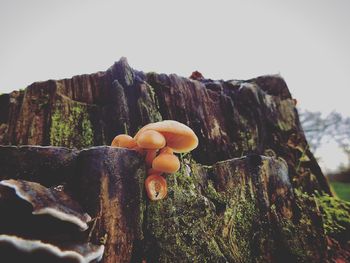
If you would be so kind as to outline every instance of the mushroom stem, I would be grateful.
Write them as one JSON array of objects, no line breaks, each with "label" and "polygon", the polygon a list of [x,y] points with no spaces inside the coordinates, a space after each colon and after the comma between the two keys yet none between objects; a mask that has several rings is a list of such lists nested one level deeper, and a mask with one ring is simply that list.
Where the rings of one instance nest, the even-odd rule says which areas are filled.
[{"label": "mushroom stem", "polygon": [[153,150],[147,150],[147,151],[146,155],[145,160],[147,167],[152,167],[152,163],[155,158],[156,158],[157,154],[157,151],[159,150],[155,150],[151,149]]},{"label": "mushroom stem", "polygon": [[164,174],[160,171],[156,170],[152,168],[151,168],[147,170],[147,175],[158,174],[156,175],[161,175]]}]

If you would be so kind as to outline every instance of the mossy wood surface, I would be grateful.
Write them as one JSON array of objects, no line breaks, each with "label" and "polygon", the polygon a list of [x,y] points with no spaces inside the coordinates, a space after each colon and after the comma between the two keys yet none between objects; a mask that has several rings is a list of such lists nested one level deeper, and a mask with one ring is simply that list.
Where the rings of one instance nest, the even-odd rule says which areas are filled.
[{"label": "mossy wood surface", "polygon": [[[145,73],[132,69],[123,58],[106,71],[60,80],[52,80],[34,83],[24,90],[0,95],[0,145],[41,145],[49,147],[20,146],[0,146],[0,179],[21,179],[37,182],[47,187],[62,186],[93,218],[86,233],[76,235],[75,239],[105,246],[104,262],[338,262],[350,262],[349,242],[350,230],[350,204],[333,196],[328,183],[309,148],[299,121],[295,102],[281,76],[266,76],[244,81],[239,80],[217,81],[209,79],[193,80],[175,75]],[[168,194],[166,199],[156,202],[148,201],[144,189],[145,169],[143,157],[132,151],[107,147],[87,147],[110,144],[114,136],[124,133],[134,135],[144,124],[166,119],[174,119],[191,127],[199,138],[199,147],[190,154],[180,156],[182,168],[176,174],[166,175]],[[26,235],[36,236],[36,230]]]},{"label": "mossy wood surface", "polygon": [[[94,219],[89,223],[89,229],[83,234],[73,229],[69,231],[74,240],[105,246],[104,262],[189,262],[331,262],[334,258],[349,259],[346,247],[350,229],[349,220],[350,204],[333,197],[318,193],[310,195],[292,187],[288,174],[288,167],[284,160],[273,157],[254,155],[219,162],[211,166],[202,165],[195,162],[190,155],[181,156],[181,168],[179,172],[167,175],[168,195],[164,200],[153,202],[147,199],[144,188],[146,173],[143,157],[133,151],[118,148],[104,147],[89,148],[81,151],[58,147],[28,147],[0,146],[0,153],[0,167],[0,179],[19,179],[38,182],[48,187],[60,187],[83,207],[82,208]],[[22,228],[35,221],[22,204],[16,204],[12,209],[19,218],[6,219],[12,223],[10,228],[3,225],[4,221],[0,219],[0,234],[8,234],[9,229],[17,229],[16,235],[34,238],[43,237],[51,225],[43,217],[29,229]],[[55,239],[60,231],[66,230],[68,226],[55,222],[51,238]],[[0,202],[0,209],[9,209],[8,204]],[[58,235],[60,239],[65,240],[67,236]],[[22,223],[28,217],[30,223]]]}]

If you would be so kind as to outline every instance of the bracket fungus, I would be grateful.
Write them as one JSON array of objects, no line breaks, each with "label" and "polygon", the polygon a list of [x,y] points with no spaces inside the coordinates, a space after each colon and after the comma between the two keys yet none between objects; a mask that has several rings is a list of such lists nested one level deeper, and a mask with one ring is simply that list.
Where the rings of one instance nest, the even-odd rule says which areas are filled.
[{"label": "bracket fungus", "polygon": [[[145,183],[146,190],[148,197],[152,200],[159,200],[165,198],[167,194],[167,187],[166,180],[160,175],[163,173],[174,173],[178,171],[180,167],[180,162],[178,158],[174,153],[183,153],[188,152],[194,149],[198,146],[198,138],[191,128],[179,122],[172,120],[166,120],[158,122],[152,123],[146,125],[137,132],[133,139],[133,141],[137,143],[137,147],[129,147],[128,143],[123,144],[119,143],[118,146],[121,147],[130,148],[144,154],[146,150],[145,161],[148,169],[147,176]],[[125,135],[118,135],[112,142],[112,146],[116,146],[116,138],[127,138],[128,142],[132,140],[131,136]]]},{"label": "bracket fungus", "polygon": [[[4,258],[9,262],[52,262],[50,263],[66,262],[89,263],[101,261],[104,253],[104,246],[100,244],[92,244],[87,237],[88,222],[91,221],[91,217],[83,211],[79,204],[68,195],[59,187],[47,188],[38,183],[21,180],[15,180],[12,179],[0,181],[0,207],[6,212],[0,219],[0,247],[1,263]],[[16,209],[10,206],[16,204]]]},{"label": "bracket fungus", "polygon": [[88,227],[87,223],[91,221],[91,217],[86,213],[84,213],[80,205],[73,200],[66,194],[62,191],[50,188],[46,188],[38,183],[25,181],[26,180],[6,180],[0,181],[0,185],[14,190],[17,197],[31,204],[33,208],[32,213],[34,215],[40,215],[45,214],[51,216],[60,220],[68,222],[78,226],[81,231],[85,231]]},{"label": "bracket fungus", "polygon": [[39,240],[30,240],[11,235],[6,235],[0,234],[0,254],[10,262],[71,262],[84,263],[97,262],[102,259],[104,251],[104,245],[95,245],[88,243],[65,245],[50,244]]}]

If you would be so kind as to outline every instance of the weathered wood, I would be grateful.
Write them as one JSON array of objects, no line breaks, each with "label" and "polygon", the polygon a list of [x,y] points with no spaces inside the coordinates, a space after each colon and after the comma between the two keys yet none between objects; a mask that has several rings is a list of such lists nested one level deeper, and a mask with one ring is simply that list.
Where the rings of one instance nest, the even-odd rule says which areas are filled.
[{"label": "weathered wood", "polygon": [[[316,204],[311,202],[306,206],[295,195],[288,176],[288,169],[285,162],[269,157],[263,157],[256,155],[221,162],[209,167],[203,167],[197,164],[183,168],[181,172],[168,176],[169,198],[161,202],[151,202],[147,208],[147,218],[148,256],[150,262],[298,262],[322,262],[326,255],[326,245],[325,236],[323,232],[322,219]],[[305,220],[310,223],[304,225]]]},{"label": "weathered wood", "polygon": [[143,181],[145,177],[145,166],[143,160],[136,152],[128,150],[108,147],[98,147],[81,151],[77,160],[77,171],[72,189],[76,198],[94,219],[93,225],[91,227],[89,240],[95,243],[103,241],[105,245],[105,252],[103,262],[107,263],[112,262],[130,262],[134,248],[134,244],[140,241],[143,237],[142,229],[143,219],[143,215],[146,200],[143,188]]},{"label": "weathered wood", "polygon": [[[46,175],[51,161],[57,170],[65,170],[68,153],[71,166],[76,168],[67,176],[62,174],[62,180],[58,180],[63,189],[92,217],[88,230],[84,232],[78,231],[77,227],[48,217],[30,215],[31,208],[1,190],[0,207],[1,213],[7,215],[0,218],[0,234],[14,234],[21,237],[39,239],[49,242],[90,242],[96,245],[104,244],[105,250],[102,262],[182,262],[329,262],[336,258],[348,260],[344,244],[347,240],[346,234],[349,230],[340,217],[331,222],[328,217],[340,210],[322,210],[328,208],[323,202],[340,202],[334,199],[320,199],[316,196],[310,196],[294,188],[288,175],[288,167],[285,161],[280,158],[255,155],[219,162],[211,166],[205,166],[197,163],[189,157],[181,157],[181,171],[166,176],[168,187],[168,195],[164,200],[153,202],[148,200],[144,189],[145,165],[142,156],[135,152],[125,149],[106,147],[97,147],[74,152],[58,147],[20,147],[2,146],[0,150],[0,155],[11,152],[13,156],[19,156],[26,165],[17,167],[4,162],[0,163],[0,171],[7,170],[6,178],[22,178],[29,171],[37,174],[26,178],[47,183]],[[33,152],[42,159],[53,152],[57,153],[44,167],[41,162],[26,162],[27,158],[31,160]],[[350,210],[341,212],[350,214]],[[340,226],[346,227],[342,231]]]},{"label": "weathered wood", "polygon": [[[199,137],[200,145],[193,153],[193,157],[198,163],[209,164],[252,153],[264,155],[268,151],[287,161],[290,178],[295,187],[300,187],[311,193],[315,189],[331,194],[329,186],[322,173],[308,146],[299,121],[295,103],[284,80],[278,75],[264,76],[249,80],[234,80],[222,81],[206,79],[194,80],[181,77],[174,74],[169,75],[134,71],[123,58],[106,71],[88,75],[76,76],[70,79],[34,83],[28,87],[25,92],[14,92],[9,95],[5,94],[0,96],[1,109],[0,114],[0,144],[28,144],[61,146],[82,148],[97,145],[109,145],[116,134],[127,133],[133,135],[145,124],[165,119],[177,120],[191,127]],[[307,158],[301,158],[304,154]]]},{"label": "weathered wood", "polygon": [[0,146],[0,180],[11,179],[21,179],[29,181],[38,182],[45,186],[49,187],[61,184],[70,181],[75,172],[77,151],[61,147],[22,146],[18,147],[14,146]]},{"label": "weathered wood", "polygon": [[[106,71],[67,79],[34,83],[24,90],[0,95],[0,145],[22,145],[27,144],[61,146],[69,147],[0,146],[0,180],[21,179],[39,183],[47,187],[57,187],[79,203],[93,218],[87,231],[82,232],[71,226],[50,218],[32,215],[32,208],[0,189],[0,234],[13,235],[53,242],[70,241],[99,246],[105,244],[104,262],[350,262],[349,236],[350,230],[350,204],[332,196],[328,183],[309,148],[300,124],[295,104],[284,80],[279,76],[264,76],[249,80],[234,80],[188,79],[172,74],[145,73],[132,69],[123,58]],[[125,133],[134,135],[143,125],[163,119],[174,119],[192,127],[199,139],[199,147],[187,156],[181,155],[181,170],[175,174],[167,175],[168,195],[164,200],[153,202],[148,200],[144,189],[145,169],[143,157],[129,150],[106,147],[87,148],[96,145],[110,144],[115,135]]]},{"label": "weathered wood", "polygon": [[[25,179],[52,186],[66,192],[81,204],[84,210],[93,218],[89,225],[89,230],[83,233],[76,227],[47,215],[37,216],[31,214],[32,209],[29,204],[14,197],[5,186],[16,181],[2,181],[4,186],[0,186],[0,208],[2,216],[0,220],[0,234],[13,234],[26,238],[39,239],[52,242],[69,242],[73,241],[88,242],[98,245],[103,244],[105,248],[103,262],[130,262],[133,255],[138,248],[134,245],[140,243],[143,238],[143,215],[146,199],[144,191],[145,166],[142,157],[136,152],[119,148],[103,147],[96,147],[81,151],[73,151],[60,147],[24,147],[2,146],[0,150],[0,156],[8,157],[4,162],[0,162],[0,179]],[[28,195],[39,199],[31,201],[42,206],[54,201],[55,190],[51,193],[43,187],[19,181],[19,186],[24,185],[28,193],[19,193],[23,200]],[[67,197],[57,191],[57,204],[51,204],[62,207],[62,199]],[[49,177],[52,172],[61,176]],[[41,196],[46,192],[51,195],[47,197]],[[72,203],[67,199],[67,206]]]}]

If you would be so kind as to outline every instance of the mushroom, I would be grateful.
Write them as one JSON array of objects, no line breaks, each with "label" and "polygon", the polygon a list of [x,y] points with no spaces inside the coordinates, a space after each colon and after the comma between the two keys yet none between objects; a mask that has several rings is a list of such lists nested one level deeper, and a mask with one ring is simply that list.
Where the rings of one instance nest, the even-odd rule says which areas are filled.
[{"label": "mushroom", "polygon": [[91,221],[91,217],[83,211],[79,204],[74,201],[66,194],[62,191],[60,191],[50,188],[46,188],[38,183],[30,182],[23,180],[15,180],[12,179],[0,181],[0,185],[14,190],[17,197],[31,204],[33,208],[32,214],[37,215],[46,214],[58,219],[64,221],[77,225],[81,231],[88,229],[87,223]]},{"label": "mushroom", "polygon": [[154,174],[161,175],[163,172],[156,170],[152,168],[151,168],[147,170],[147,174],[150,175]]},{"label": "mushroom", "polygon": [[152,168],[155,170],[166,173],[174,173],[178,171],[180,167],[180,163],[178,157],[173,154],[168,153],[164,152],[165,153],[161,153],[153,160],[152,164]]},{"label": "mushroom", "polygon": [[121,135],[117,135],[113,140],[111,144],[112,147],[116,147],[129,148],[129,149],[133,148],[137,146],[136,142],[133,137],[130,136],[126,134],[119,134]]},{"label": "mushroom", "polygon": [[166,141],[163,135],[155,130],[150,129],[144,131],[139,134],[138,134],[137,138],[135,138],[137,145],[142,148],[149,149],[159,149],[164,147],[166,143]]},{"label": "mushroom", "polygon": [[[179,158],[173,154],[178,153],[189,152],[198,146],[198,138],[191,128],[179,122],[172,120],[165,120],[160,122],[152,123],[146,125],[138,131],[134,137],[134,141],[137,145],[130,148],[144,154],[146,150],[145,161],[148,169],[147,174],[149,175],[146,179],[145,184],[148,197],[152,200],[158,200],[164,198],[167,192],[166,180],[160,175],[163,173],[173,173],[179,170],[180,166]],[[131,136],[127,137],[127,142],[132,141]],[[114,139],[116,140],[118,136]]]},{"label": "mushroom", "polygon": [[100,244],[100,246],[89,243],[73,244],[61,246],[47,243],[39,240],[30,240],[11,235],[0,234],[0,253],[2,257],[12,262],[32,262],[38,261],[38,259],[50,262],[74,262],[83,263],[98,262],[102,259],[104,251],[104,246]]},{"label": "mushroom", "polygon": [[159,200],[165,198],[167,194],[167,184],[165,178],[157,174],[152,174],[147,177],[145,181],[145,186],[147,194],[150,200]]},{"label": "mushroom", "polygon": [[160,154],[163,153],[173,154],[174,150],[173,152],[173,149],[167,146],[165,147],[160,150]]},{"label": "mushroom", "polygon": [[152,163],[155,158],[156,158],[157,154],[157,151],[159,150],[153,149],[149,150],[148,149],[146,155],[145,160],[147,167],[152,167]]},{"label": "mushroom", "polygon": [[152,123],[146,125],[138,131],[134,138],[137,142],[144,132],[151,130],[156,131],[162,134],[165,138],[167,146],[173,149],[174,152],[179,153],[187,152],[192,150],[198,146],[198,139],[196,135],[191,128],[179,122],[172,120],[164,120],[164,121]]}]

